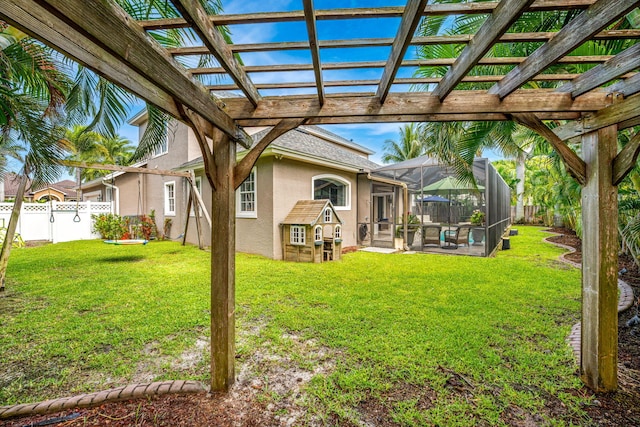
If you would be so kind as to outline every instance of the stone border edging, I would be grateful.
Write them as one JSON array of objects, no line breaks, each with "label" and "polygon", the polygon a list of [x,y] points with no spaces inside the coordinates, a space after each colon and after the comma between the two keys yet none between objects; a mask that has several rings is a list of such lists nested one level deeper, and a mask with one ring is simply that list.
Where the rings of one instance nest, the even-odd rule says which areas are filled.
[{"label": "stone border edging", "polygon": [[[618,300],[618,313],[624,312],[632,306],[634,301],[634,295],[632,287],[624,281],[618,278],[619,299]],[[579,322],[574,324],[567,339],[568,344],[571,346],[577,361],[580,361],[581,351],[581,323]],[[544,238],[543,241],[568,250],[569,252],[559,255],[559,260],[572,266],[577,268],[581,268],[581,263],[576,263],[565,258],[565,255],[572,253],[576,251],[573,247],[547,240],[551,237]],[[541,231],[552,234],[555,236],[560,236],[561,234],[545,230]]]},{"label": "stone border edging", "polygon": [[0,419],[7,419],[17,417],[49,414],[69,409],[95,407],[105,403],[121,401],[145,396],[160,395],[176,393],[196,393],[207,391],[206,387],[201,383],[196,381],[175,380],[147,383],[132,384],[102,391],[70,397],[59,398],[35,403],[4,406],[0,407]]}]

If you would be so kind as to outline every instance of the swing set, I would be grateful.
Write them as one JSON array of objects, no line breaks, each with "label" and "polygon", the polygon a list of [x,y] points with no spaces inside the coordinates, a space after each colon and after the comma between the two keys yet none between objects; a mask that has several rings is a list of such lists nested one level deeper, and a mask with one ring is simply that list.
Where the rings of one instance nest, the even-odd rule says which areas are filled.
[{"label": "swing set", "polygon": [[[102,164],[89,163],[76,161],[64,160],[59,162],[62,166],[75,167],[77,171],[78,179],[80,174],[80,169],[87,168],[103,170],[138,173],[138,218],[142,207],[142,203],[141,174],[148,174],[164,176],[172,176],[185,178],[189,184],[189,192],[185,225],[182,237],[182,245],[186,245],[186,237],[188,229],[191,209],[193,205],[193,209],[200,249],[204,249],[204,242],[200,215],[203,214],[210,227],[211,225],[211,219],[205,207],[201,195],[196,186],[195,175],[193,171],[185,172],[143,168],[139,167]],[[104,243],[115,245],[147,245],[148,239],[120,239],[118,240],[105,240]],[[81,180],[77,180],[80,184],[76,190],[76,203],[75,214],[73,221],[77,223],[81,221],[79,214],[79,203],[82,186]],[[52,224],[55,220],[51,196],[49,191],[49,200],[51,211],[50,221]],[[112,173],[111,182],[112,192],[115,187],[115,180]],[[116,209],[113,203],[114,215]]]}]

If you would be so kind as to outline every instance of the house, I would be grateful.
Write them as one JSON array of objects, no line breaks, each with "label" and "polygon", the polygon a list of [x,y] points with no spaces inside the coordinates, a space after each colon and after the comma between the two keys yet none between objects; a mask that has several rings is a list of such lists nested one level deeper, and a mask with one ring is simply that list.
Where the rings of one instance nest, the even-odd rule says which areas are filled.
[{"label": "house", "polygon": [[[27,183],[27,190],[25,193],[25,198],[27,202],[49,201],[76,201],[76,182],[71,180],[63,180],[58,182],[46,185],[41,185],[32,188],[32,182]],[[14,173],[8,173],[2,180],[2,192],[0,195],[0,201],[11,200],[15,200],[18,187],[21,177]]]},{"label": "house", "polygon": [[[258,254],[275,259],[283,259],[282,235],[283,221],[299,200],[329,200],[342,221],[342,247],[358,245],[358,225],[367,222],[370,215],[370,180],[368,173],[379,166],[368,159],[372,151],[317,126],[301,126],[276,139],[261,155],[250,175],[236,191],[236,247],[238,251]],[[165,229],[168,238],[176,239],[183,234],[188,214],[193,219],[193,208],[187,215],[188,181],[181,177],[119,172],[114,172],[102,178],[82,185],[83,200],[114,201],[114,210],[122,216],[134,216],[154,212],[159,230]],[[160,147],[147,159],[135,166],[151,169],[195,172],[195,185],[204,198],[206,212],[211,212],[210,200],[206,195],[212,193],[204,173],[204,167],[199,147],[192,131],[181,123],[171,121],[165,144]],[[144,111],[129,120],[131,124],[139,126],[141,135],[145,128],[147,119]],[[269,128],[244,129],[257,141],[268,132]],[[197,243],[198,237],[192,220],[186,235],[188,242]],[[211,234],[207,222],[203,221],[205,245],[210,245]],[[242,158],[248,151],[240,151],[237,158]]]}]

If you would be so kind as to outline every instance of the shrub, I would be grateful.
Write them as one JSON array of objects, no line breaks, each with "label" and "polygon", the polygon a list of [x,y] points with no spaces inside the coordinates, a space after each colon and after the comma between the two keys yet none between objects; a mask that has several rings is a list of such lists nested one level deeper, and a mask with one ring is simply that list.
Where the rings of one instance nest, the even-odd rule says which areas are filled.
[{"label": "shrub", "polygon": [[121,239],[128,230],[128,221],[118,215],[109,213],[110,214],[104,214],[92,215],[93,222],[93,231],[94,231],[100,234],[102,239],[115,240]]}]

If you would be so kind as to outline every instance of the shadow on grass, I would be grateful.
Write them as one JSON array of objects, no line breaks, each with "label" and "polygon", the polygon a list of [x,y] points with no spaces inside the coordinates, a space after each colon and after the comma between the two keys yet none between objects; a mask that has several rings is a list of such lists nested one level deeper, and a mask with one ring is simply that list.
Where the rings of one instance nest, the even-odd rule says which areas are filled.
[{"label": "shadow on grass", "polygon": [[143,260],[145,256],[139,255],[123,255],[121,256],[116,256],[101,258],[99,261],[107,263],[111,263],[132,262],[138,262]]}]

